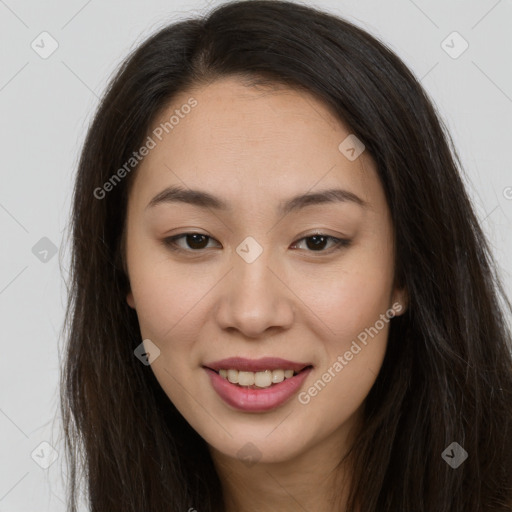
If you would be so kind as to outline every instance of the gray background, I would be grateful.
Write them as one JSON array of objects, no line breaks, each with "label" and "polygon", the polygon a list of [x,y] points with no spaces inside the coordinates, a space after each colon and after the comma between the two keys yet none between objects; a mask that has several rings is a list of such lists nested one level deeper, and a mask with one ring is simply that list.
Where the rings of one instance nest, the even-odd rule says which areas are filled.
[{"label": "gray background", "polygon": [[[0,254],[0,297],[2,357],[0,361],[0,512],[64,510],[62,476],[66,472],[58,411],[58,381],[62,342],[59,338],[64,313],[69,252],[65,237],[74,172],[85,131],[109,77],[131,49],[163,25],[191,14],[205,13],[214,2],[146,1],[53,0],[47,2],[0,0],[0,139],[2,146],[0,208],[2,247]],[[512,173],[511,169],[512,89],[512,2],[508,0],[445,0],[337,1],[319,0],[313,4],[349,19],[389,45],[415,73],[437,106],[452,135],[468,177],[464,178],[495,253],[508,295],[512,298]],[[49,50],[49,40],[40,41],[45,30],[58,42],[58,49],[45,60],[31,47],[32,42]],[[469,45],[466,51],[454,59],[446,51],[459,53],[464,42],[449,35],[456,30]],[[39,465],[51,462],[52,448],[57,451],[57,460],[46,470]]]}]

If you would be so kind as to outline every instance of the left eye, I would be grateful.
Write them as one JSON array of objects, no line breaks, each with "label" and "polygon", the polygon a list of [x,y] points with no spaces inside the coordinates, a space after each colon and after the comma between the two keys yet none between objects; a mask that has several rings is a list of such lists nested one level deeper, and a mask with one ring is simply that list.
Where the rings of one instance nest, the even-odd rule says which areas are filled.
[{"label": "left eye", "polygon": [[293,244],[292,247],[298,244],[298,242],[305,241],[306,241],[306,246],[309,249],[313,249],[312,252],[329,252],[328,250],[324,251],[326,245],[329,241],[332,242],[331,249],[339,249],[343,247],[348,247],[351,241],[347,239],[342,239],[336,238],[332,236],[321,234],[315,234],[310,236],[304,237],[297,242]]},{"label": "left eye", "polygon": [[[209,236],[198,233],[184,233],[166,238],[162,242],[172,250],[179,251],[198,252],[206,248],[208,244],[208,240],[216,240]],[[298,245],[301,241],[306,241],[306,245],[310,252],[330,252],[324,250],[329,240],[332,244],[331,249],[336,249],[349,246],[351,241],[347,239],[340,239],[325,234],[317,233],[300,239],[291,246],[294,247]],[[178,245],[177,240],[185,238],[188,248]]]}]

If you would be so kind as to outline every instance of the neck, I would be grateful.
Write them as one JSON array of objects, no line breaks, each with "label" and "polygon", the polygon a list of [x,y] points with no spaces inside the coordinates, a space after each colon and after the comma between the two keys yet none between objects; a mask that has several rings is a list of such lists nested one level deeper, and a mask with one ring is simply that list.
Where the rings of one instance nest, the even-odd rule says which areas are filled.
[{"label": "neck", "polygon": [[261,461],[251,464],[223,454],[210,446],[212,458],[221,482],[225,505],[225,512],[268,512],[268,510],[278,510],[282,512],[295,512],[299,510],[313,510],[321,512],[345,511],[350,482],[350,471],[347,464],[340,464],[342,457],[346,454],[348,445],[347,424],[322,441],[307,448],[301,447],[300,453],[286,460],[270,461],[262,455]]}]

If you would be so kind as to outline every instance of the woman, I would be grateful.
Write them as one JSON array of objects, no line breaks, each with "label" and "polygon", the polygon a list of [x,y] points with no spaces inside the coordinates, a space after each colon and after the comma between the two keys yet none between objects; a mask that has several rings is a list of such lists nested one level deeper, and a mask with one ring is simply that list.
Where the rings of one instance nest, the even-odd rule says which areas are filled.
[{"label": "woman", "polygon": [[284,1],[254,1],[223,4],[206,17],[174,23],[146,40],[126,61],[111,82],[86,137],[74,190],[71,290],[66,320],[69,341],[62,377],[62,407],[71,476],[69,510],[76,510],[77,470],[84,468],[91,511],[263,511],[512,511],[512,356],[504,309],[512,310],[496,273],[494,261],[460,177],[454,148],[429,99],[406,66],[384,45],[358,27],[318,10]]}]

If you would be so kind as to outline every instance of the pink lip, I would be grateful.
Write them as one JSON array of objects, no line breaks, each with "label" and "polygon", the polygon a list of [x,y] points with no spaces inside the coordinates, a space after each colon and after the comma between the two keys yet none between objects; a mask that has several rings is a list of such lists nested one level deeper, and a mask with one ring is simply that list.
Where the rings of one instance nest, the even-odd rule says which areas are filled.
[{"label": "pink lip", "polygon": [[[211,369],[204,367],[210,378],[212,386],[219,396],[229,405],[236,409],[248,412],[264,412],[275,408],[281,405],[291,398],[300,388],[312,369],[311,367],[305,369],[293,377],[289,378],[278,384],[275,384],[268,388],[254,389],[239,386],[230,382]],[[228,368],[242,368],[228,365]],[[265,369],[271,369],[268,365]],[[245,370],[248,371],[259,371],[257,370]]]},{"label": "pink lip", "polygon": [[281,369],[286,370],[290,369],[297,373],[304,369],[306,367],[311,365],[311,363],[305,363],[295,362],[273,357],[265,357],[258,359],[247,359],[239,357],[233,357],[209,363],[202,365],[205,367],[217,371],[221,369],[233,369],[256,372],[260,371]]}]

